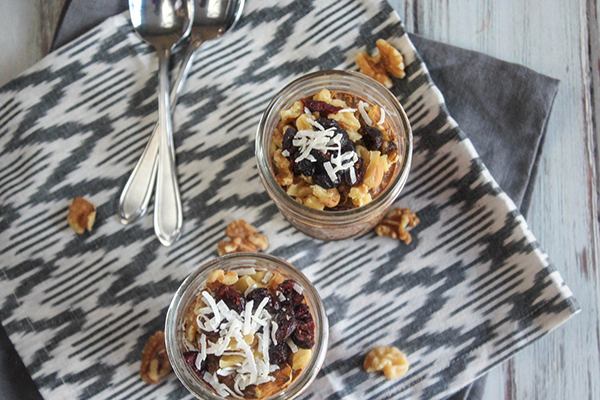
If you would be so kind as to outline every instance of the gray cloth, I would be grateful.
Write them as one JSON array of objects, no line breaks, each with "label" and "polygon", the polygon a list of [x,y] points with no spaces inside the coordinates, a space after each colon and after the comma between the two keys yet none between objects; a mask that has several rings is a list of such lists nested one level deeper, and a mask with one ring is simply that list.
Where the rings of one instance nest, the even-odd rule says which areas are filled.
[{"label": "gray cloth", "polygon": [[[536,73],[521,66],[500,61],[491,57],[411,35],[411,39],[421,54],[436,84],[444,95],[450,113],[469,136],[484,162],[500,185],[521,208],[522,213],[526,215],[528,209],[545,131],[546,124],[558,86],[558,81]],[[56,33],[53,48],[57,48],[79,36],[109,16],[124,11],[127,7],[127,0],[106,0],[100,3],[90,0],[73,0],[67,2],[63,11],[61,23]],[[40,399],[41,397],[4,331],[0,328],[0,399]],[[485,385],[485,376],[453,396],[450,400],[477,400],[482,398]]]}]

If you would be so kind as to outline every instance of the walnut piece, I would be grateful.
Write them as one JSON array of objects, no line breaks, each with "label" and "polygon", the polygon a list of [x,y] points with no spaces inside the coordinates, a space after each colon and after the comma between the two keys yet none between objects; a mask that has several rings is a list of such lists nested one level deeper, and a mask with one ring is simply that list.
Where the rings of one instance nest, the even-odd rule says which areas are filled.
[{"label": "walnut piece", "polygon": [[220,287],[224,285],[232,285],[236,283],[239,278],[237,274],[233,271],[227,271],[226,273],[221,269],[217,269],[211,273],[207,279],[206,284],[208,288],[212,290],[216,290]]},{"label": "walnut piece", "polygon": [[158,331],[151,337],[145,346],[141,358],[142,360],[140,372],[141,377],[147,384],[156,384],[170,373],[172,369],[166,351],[165,337],[163,331]]},{"label": "walnut piece", "polygon": [[381,346],[383,347],[377,347],[370,351],[365,358],[364,365],[364,369],[368,372],[382,371],[388,380],[397,379],[405,375],[409,368],[409,364],[405,354],[395,347]]},{"label": "walnut piece", "polygon": [[404,78],[406,74],[404,62],[402,54],[385,40],[379,39],[376,43],[379,53],[372,57],[367,52],[362,52],[357,55],[355,60],[362,73],[378,81],[388,88],[392,88],[393,82],[387,73],[390,73],[398,78]]},{"label": "walnut piece", "polygon": [[275,177],[277,183],[281,186],[288,186],[292,184],[294,179],[294,175],[292,169],[291,163],[287,158],[282,155],[282,149],[277,149],[273,155],[274,162],[277,169],[277,173]]},{"label": "walnut piece", "polygon": [[269,397],[287,388],[290,384],[292,380],[292,368],[287,364],[284,365],[286,366],[275,371],[272,375],[276,380],[268,382],[256,386],[255,390],[255,394],[258,399],[261,399]]},{"label": "walnut piece", "polygon": [[265,235],[259,233],[255,227],[243,220],[236,220],[229,224],[225,233],[231,240],[223,240],[218,243],[218,252],[219,256],[236,252],[258,252],[259,249],[266,250],[268,246],[268,241]]},{"label": "walnut piece", "polygon": [[418,225],[420,221],[416,214],[410,210],[400,207],[392,210],[376,227],[375,231],[379,236],[383,236],[401,240],[406,244],[410,244],[412,240],[412,235],[406,230],[407,226],[412,228]]},{"label": "walnut piece", "polygon": [[76,197],[73,201],[70,207],[67,219],[69,224],[74,231],[79,234],[83,234],[86,229],[90,232],[95,221],[96,214],[96,210],[93,204],[80,197]]}]

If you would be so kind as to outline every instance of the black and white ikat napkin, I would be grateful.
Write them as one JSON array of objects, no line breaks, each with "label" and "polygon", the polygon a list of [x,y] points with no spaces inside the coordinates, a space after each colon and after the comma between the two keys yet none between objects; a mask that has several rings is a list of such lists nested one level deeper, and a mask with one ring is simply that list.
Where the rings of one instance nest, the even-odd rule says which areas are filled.
[{"label": "black and white ikat napkin", "polygon": [[[45,398],[181,398],[187,394],[173,377],[157,387],[147,387],[138,379],[139,355],[148,335],[161,328],[167,303],[182,279],[202,262],[216,255],[215,247],[228,221],[242,217],[260,226],[272,241],[269,252],[295,263],[313,280],[325,301],[331,325],[330,347],[324,369],[305,398],[381,399],[386,398],[444,398],[556,326],[578,310],[570,292],[535,241],[515,207],[490,176],[467,139],[447,113],[441,97],[397,18],[386,3],[295,1],[265,7],[250,1],[238,29],[222,41],[207,45],[176,111],[178,162],[185,207],[186,235],[170,250],[156,243],[149,218],[123,229],[114,218],[117,196],[155,121],[155,55],[132,34],[126,16],[118,16],[50,56],[0,91],[0,166],[2,217],[0,231],[2,322]],[[371,47],[379,36],[388,39],[405,54],[408,77],[395,83],[395,92],[406,109],[416,135],[413,171],[399,203],[416,210],[422,220],[409,247],[371,235],[340,243],[323,243],[304,236],[289,226],[263,191],[254,168],[253,137],[262,109],[282,85],[305,72],[329,68],[353,69],[356,52]],[[393,383],[366,374],[359,368],[365,351],[373,345],[393,343],[408,353],[412,366],[406,378]],[[71,198],[84,195],[99,207],[98,223],[92,235],[77,238],[68,229],[64,216]]]}]

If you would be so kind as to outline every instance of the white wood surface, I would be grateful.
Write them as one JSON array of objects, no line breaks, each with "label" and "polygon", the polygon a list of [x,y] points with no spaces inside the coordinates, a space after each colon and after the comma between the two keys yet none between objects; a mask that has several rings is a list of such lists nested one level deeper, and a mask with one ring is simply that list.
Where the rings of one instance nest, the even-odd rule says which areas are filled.
[{"label": "white wood surface", "polygon": [[[588,0],[390,0],[410,31],[426,37],[485,53],[509,61],[523,64],[537,71],[562,80],[549,124],[544,152],[529,218],[531,228],[580,302],[583,312],[573,319],[491,372],[486,389],[486,400],[540,399],[561,400],[600,399],[600,342],[599,306],[600,300],[598,258],[599,245],[598,212],[599,180],[598,169],[598,141],[600,137],[599,28],[600,2]],[[63,0],[0,0],[0,86],[42,57],[48,50]]]}]

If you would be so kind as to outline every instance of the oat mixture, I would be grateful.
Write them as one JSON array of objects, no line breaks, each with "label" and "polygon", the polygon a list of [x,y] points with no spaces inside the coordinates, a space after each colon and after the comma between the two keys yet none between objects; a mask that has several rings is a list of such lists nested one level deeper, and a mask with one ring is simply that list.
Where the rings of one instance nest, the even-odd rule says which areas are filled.
[{"label": "oat mixture", "polygon": [[186,348],[183,357],[198,376],[224,398],[262,399],[284,390],[293,382],[307,366],[312,357],[312,349],[315,344],[315,326],[311,311],[304,297],[303,288],[293,280],[284,278],[281,274],[252,268],[245,268],[234,271],[215,270],[207,279],[206,286],[188,308],[184,325]]},{"label": "oat mixture", "polygon": [[335,211],[351,209],[367,204],[383,192],[395,175],[399,159],[399,139],[386,116],[386,110],[379,105],[370,103],[359,97],[348,93],[323,89],[313,96],[295,101],[290,108],[281,111],[281,119],[275,129],[270,148],[277,183],[297,201],[309,207],[320,210]]}]

